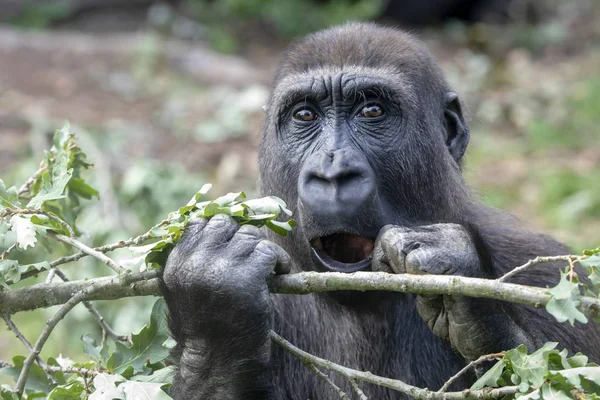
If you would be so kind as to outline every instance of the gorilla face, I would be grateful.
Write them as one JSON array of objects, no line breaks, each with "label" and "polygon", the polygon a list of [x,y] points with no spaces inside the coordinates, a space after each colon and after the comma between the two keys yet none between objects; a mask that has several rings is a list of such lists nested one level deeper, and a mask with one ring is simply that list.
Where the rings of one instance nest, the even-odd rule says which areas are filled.
[{"label": "gorilla face", "polygon": [[[278,240],[295,260],[302,260],[315,270],[349,272],[369,269],[374,240],[382,227],[388,224],[407,226],[429,223],[456,222],[453,214],[468,196],[457,165],[467,144],[468,133],[456,95],[444,85],[439,85],[441,74],[430,55],[415,53],[412,59],[373,59],[370,66],[357,66],[347,59],[336,60],[324,49],[319,49],[314,36],[296,44],[292,51],[296,55],[305,48],[308,54],[300,60],[285,58],[280,66],[267,112],[264,137],[260,149],[261,191],[265,194],[273,194],[282,197],[294,211],[300,225],[289,238]],[[384,45],[389,38],[380,36],[372,37],[367,33],[354,37],[342,36],[336,46],[349,47],[347,54],[364,53],[364,47]],[[321,61],[320,54],[327,56],[328,64]],[[395,55],[405,55],[400,51],[394,51]],[[389,30],[396,36],[399,31]],[[405,43],[399,39],[392,43]]]}]

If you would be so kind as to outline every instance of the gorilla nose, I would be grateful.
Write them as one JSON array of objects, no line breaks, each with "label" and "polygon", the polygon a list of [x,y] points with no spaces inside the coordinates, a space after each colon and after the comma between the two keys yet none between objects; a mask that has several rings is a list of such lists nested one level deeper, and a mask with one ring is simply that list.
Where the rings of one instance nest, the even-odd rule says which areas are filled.
[{"label": "gorilla nose", "polygon": [[335,151],[322,152],[312,155],[307,159],[301,171],[299,183],[299,195],[303,204],[315,214],[332,215],[355,215],[360,207],[373,198],[376,186],[374,174],[365,157],[359,152],[347,149],[343,149]]}]

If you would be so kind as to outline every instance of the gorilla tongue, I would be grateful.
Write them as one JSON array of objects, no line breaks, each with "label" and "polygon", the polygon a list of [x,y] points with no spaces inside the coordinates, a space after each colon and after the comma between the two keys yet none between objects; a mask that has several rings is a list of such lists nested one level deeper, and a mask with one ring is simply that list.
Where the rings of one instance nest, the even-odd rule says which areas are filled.
[{"label": "gorilla tongue", "polygon": [[342,263],[351,264],[357,263],[370,257],[374,247],[374,241],[367,238],[347,233],[338,233],[331,235],[315,239],[311,243],[315,249],[321,250],[334,260]]}]

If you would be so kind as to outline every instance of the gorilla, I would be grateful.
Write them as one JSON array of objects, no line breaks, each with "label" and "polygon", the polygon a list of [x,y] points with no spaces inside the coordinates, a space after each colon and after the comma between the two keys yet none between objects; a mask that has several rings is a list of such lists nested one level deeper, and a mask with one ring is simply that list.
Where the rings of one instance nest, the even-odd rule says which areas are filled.
[{"label": "gorilla", "polygon": [[[549,237],[522,228],[514,218],[480,204],[468,188],[460,171],[470,132],[457,94],[450,88],[432,55],[415,39],[403,31],[367,23],[350,23],[315,33],[291,45],[278,66],[266,112],[264,132],[259,149],[261,194],[281,196],[294,212],[299,224],[288,237],[280,237],[251,226],[238,224],[227,215],[193,222],[169,257],[163,273],[163,292],[169,307],[171,332],[177,344],[172,353],[177,370],[171,394],[177,399],[331,399],[339,397],[324,382],[268,338],[271,329],[304,350],[345,366],[400,380],[416,386],[435,389],[476,357],[525,344],[532,351],[547,341],[555,341],[572,351],[582,351],[595,360],[600,360],[600,328],[592,323],[575,327],[558,323],[543,310],[494,300],[449,296],[420,296],[391,292],[334,292],[301,296],[268,293],[267,282],[271,274],[305,271],[386,271],[394,273],[455,275],[494,279],[538,255],[569,254],[569,249]],[[513,282],[539,286],[555,285],[558,281],[557,265],[515,275]],[[366,394],[373,399],[398,399],[408,397],[383,387],[361,384]],[[477,374],[465,375],[452,386],[455,391],[469,387]],[[352,397],[348,381],[332,373],[331,379]]]}]

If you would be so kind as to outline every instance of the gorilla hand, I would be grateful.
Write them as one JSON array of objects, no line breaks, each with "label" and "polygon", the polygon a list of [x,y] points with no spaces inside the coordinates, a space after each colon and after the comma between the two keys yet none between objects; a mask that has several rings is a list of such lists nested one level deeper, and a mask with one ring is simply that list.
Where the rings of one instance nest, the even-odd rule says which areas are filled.
[{"label": "gorilla hand", "polygon": [[[456,224],[435,224],[410,228],[388,225],[381,230],[376,241],[373,260],[373,270],[398,273],[419,274],[452,275],[475,277],[485,277],[480,256],[471,235],[463,226]],[[510,311],[505,310],[506,305],[496,301],[458,296],[436,295],[417,295],[416,300],[417,311],[435,335],[449,342],[466,360],[472,360],[482,355],[511,348],[524,342],[530,348],[532,340],[510,316]]]},{"label": "gorilla hand", "polygon": [[177,345],[173,355],[180,358],[180,366],[174,387],[176,398],[229,399],[243,398],[251,393],[259,398],[259,393],[268,393],[268,383],[265,372],[270,356],[270,343],[268,337],[271,321],[268,289],[266,280],[274,271],[284,273],[289,271],[290,259],[287,253],[277,245],[266,240],[258,228],[247,225],[241,227],[229,216],[217,215],[209,221],[199,220],[191,223],[183,238],[170,255],[163,274],[164,291],[170,313],[170,326]]}]

